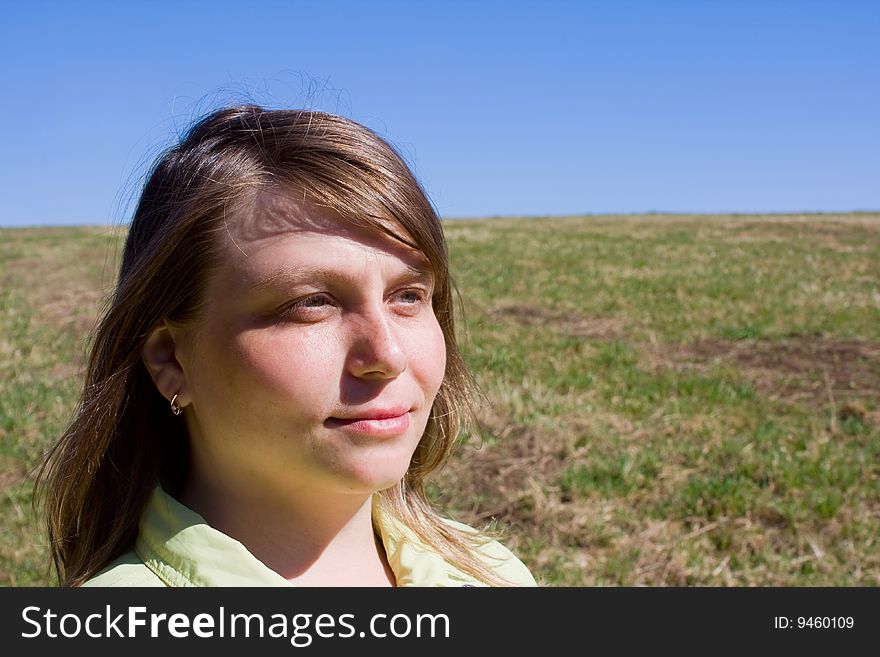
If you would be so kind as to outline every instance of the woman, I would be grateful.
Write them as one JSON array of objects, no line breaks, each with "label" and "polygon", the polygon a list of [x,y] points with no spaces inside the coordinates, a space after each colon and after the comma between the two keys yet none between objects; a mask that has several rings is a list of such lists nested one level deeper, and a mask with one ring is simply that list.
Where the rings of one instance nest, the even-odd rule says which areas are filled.
[{"label": "woman", "polygon": [[96,331],[79,413],[47,459],[41,476],[53,556],[61,584],[108,586],[216,585],[387,586],[535,585],[531,574],[506,548],[467,527],[438,517],[425,495],[425,477],[447,460],[466,415],[473,386],[456,345],[446,247],[439,219],[411,172],[391,147],[367,128],[344,118],[319,112],[268,110],[247,106],[219,110],[196,124],[178,145],[159,159],[146,184],[128,234],[115,295]]}]

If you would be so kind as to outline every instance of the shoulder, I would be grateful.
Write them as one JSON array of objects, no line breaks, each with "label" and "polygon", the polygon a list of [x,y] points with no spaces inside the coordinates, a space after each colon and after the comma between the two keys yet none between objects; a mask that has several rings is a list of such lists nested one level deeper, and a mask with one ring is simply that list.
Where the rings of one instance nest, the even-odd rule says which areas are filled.
[{"label": "shoulder", "polygon": [[83,584],[84,587],[165,587],[165,583],[148,568],[133,550],[124,554],[115,560],[98,573]]},{"label": "shoulder", "polygon": [[[524,587],[533,587],[537,586],[536,580],[525,564],[506,547],[497,540],[487,539],[477,547],[479,557],[500,576],[510,582],[513,586]],[[447,519],[444,521],[454,528],[466,534],[478,534],[476,530],[468,525]]]}]

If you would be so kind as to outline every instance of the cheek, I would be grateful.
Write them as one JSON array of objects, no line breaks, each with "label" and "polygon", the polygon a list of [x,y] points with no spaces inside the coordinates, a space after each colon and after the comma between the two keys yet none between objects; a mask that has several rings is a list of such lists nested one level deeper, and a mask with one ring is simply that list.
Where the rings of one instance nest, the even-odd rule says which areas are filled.
[{"label": "cheek", "polygon": [[253,367],[264,380],[286,387],[292,385],[301,388],[308,388],[327,378],[325,374],[338,360],[337,342],[334,337],[315,330],[314,334],[306,332],[296,336],[282,334],[272,337],[260,336],[260,342],[256,349],[251,350]]},{"label": "cheek", "polygon": [[325,395],[321,393],[333,380],[325,375],[334,366],[336,350],[326,336],[312,336],[304,334],[294,339],[290,333],[280,332],[275,335],[268,335],[264,332],[242,333],[231,347],[226,359],[225,377],[217,381],[244,399],[248,399],[260,407],[277,406],[289,411],[296,406],[307,414],[311,411],[321,413]]},{"label": "cheek", "polygon": [[416,369],[423,388],[432,399],[439,389],[444,377],[446,366],[446,351],[445,338],[439,325],[435,321],[433,326],[426,330],[415,350]]}]

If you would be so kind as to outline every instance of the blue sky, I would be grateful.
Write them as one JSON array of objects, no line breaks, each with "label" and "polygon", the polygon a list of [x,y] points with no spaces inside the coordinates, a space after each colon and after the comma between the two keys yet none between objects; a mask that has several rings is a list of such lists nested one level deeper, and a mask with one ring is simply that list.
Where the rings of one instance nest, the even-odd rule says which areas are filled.
[{"label": "blue sky", "polygon": [[222,2],[36,2],[0,0],[0,79],[2,102],[0,225],[116,224],[129,220],[143,177],[154,157],[198,116],[227,102],[255,102],[275,107],[310,107],[343,114],[370,126],[395,145],[414,169],[442,217],[627,212],[778,212],[880,210],[880,1],[807,0],[536,2]]}]

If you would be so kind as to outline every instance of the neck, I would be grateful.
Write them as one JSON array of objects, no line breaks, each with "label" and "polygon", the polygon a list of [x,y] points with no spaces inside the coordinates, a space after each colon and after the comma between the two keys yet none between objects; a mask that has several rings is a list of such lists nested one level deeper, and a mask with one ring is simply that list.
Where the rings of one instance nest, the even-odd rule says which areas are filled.
[{"label": "neck", "polygon": [[326,491],[314,492],[300,490],[260,495],[250,491],[246,494],[190,479],[183,491],[180,501],[201,515],[211,526],[241,542],[255,557],[293,583],[304,586],[394,586],[394,576],[387,562],[381,541],[374,532],[372,521],[372,496],[363,494],[339,494],[334,496]]}]

